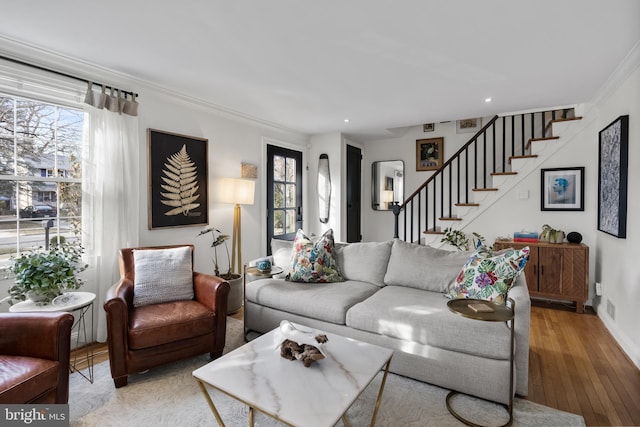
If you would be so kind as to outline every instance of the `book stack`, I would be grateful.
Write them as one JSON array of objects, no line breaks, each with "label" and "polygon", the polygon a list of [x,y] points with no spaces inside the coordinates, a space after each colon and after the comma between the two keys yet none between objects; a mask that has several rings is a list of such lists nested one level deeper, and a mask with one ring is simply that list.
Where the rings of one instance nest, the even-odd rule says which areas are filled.
[{"label": "book stack", "polygon": [[514,242],[538,242],[538,234],[539,233],[535,232],[519,231],[521,232],[514,232],[514,239],[513,237]]}]

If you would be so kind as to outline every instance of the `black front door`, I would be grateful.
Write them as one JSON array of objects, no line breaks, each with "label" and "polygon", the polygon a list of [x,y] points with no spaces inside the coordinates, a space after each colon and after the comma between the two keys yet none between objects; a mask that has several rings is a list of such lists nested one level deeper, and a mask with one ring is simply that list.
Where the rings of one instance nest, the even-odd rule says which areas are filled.
[{"label": "black front door", "polygon": [[297,229],[302,228],[302,214],[303,210],[302,201],[302,152],[271,145],[267,145],[267,152],[267,254],[271,254],[270,242],[272,238],[287,240],[293,240]]}]

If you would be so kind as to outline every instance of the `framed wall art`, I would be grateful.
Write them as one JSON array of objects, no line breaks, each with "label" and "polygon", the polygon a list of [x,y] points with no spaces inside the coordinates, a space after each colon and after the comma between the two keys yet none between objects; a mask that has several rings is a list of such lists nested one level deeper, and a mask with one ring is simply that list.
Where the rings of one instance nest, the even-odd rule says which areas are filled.
[{"label": "framed wall art", "polygon": [[468,119],[456,120],[456,134],[467,133],[473,133],[477,132],[481,129],[482,125],[482,118],[472,118]]},{"label": "framed wall art", "polygon": [[149,216],[149,229],[172,227],[203,225],[208,223],[207,148],[208,140],[206,139],[170,133],[152,129],[147,129],[148,144]]},{"label": "framed wall art", "polygon": [[541,169],[541,211],[584,211],[584,167],[572,167],[570,168]]},{"label": "framed wall art", "polygon": [[601,131],[599,133],[598,200],[598,230],[619,238],[626,238],[627,196],[628,154],[628,127],[629,115],[619,117]]},{"label": "framed wall art", "polygon": [[437,170],[442,165],[444,152],[443,148],[444,140],[443,136],[438,138],[420,139],[416,141],[416,171],[424,171]]},{"label": "framed wall art", "polygon": [[433,132],[434,130],[434,123],[425,123],[427,124],[423,124],[423,132]]}]

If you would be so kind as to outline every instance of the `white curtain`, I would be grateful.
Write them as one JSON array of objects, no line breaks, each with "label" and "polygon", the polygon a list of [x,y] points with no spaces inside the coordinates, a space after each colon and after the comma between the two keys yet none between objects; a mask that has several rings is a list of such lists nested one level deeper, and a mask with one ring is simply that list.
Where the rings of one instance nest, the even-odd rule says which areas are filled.
[{"label": "white curtain", "polygon": [[106,110],[88,108],[84,125],[82,215],[83,240],[89,265],[86,288],[95,289],[97,297],[94,303],[94,312],[97,317],[97,334],[96,339],[100,342],[105,342],[107,337],[105,313],[103,307],[106,290],[119,279],[118,260],[118,249],[125,247],[134,247],[138,245],[139,225],[139,172],[140,168],[139,155],[138,118],[132,116],[116,114]]}]

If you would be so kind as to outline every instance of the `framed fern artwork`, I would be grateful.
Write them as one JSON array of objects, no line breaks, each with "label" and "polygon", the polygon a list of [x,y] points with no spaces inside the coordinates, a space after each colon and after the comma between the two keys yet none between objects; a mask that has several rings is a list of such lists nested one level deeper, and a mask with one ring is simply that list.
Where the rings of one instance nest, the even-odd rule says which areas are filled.
[{"label": "framed fern artwork", "polygon": [[202,225],[208,223],[207,151],[208,140],[206,139],[170,133],[152,129],[147,129],[148,144],[149,206],[149,229]]}]

